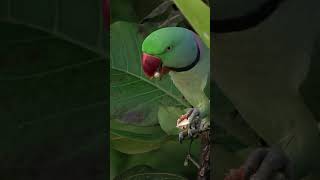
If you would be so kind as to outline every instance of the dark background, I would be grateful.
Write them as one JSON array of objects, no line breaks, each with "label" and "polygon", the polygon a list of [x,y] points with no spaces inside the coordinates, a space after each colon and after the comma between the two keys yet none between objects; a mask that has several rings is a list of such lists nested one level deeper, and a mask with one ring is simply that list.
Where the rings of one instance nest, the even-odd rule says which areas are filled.
[{"label": "dark background", "polygon": [[27,180],[47,179],[107,179],[107,138],[108,124],[106,120],[108,116],[108,64],[106,60],[108,52],[108,32],[103,30],[102,1],[84,0],[80,1],[74,0],[63,1],[59,0],[0,0],[0,153],[0,179]]}]

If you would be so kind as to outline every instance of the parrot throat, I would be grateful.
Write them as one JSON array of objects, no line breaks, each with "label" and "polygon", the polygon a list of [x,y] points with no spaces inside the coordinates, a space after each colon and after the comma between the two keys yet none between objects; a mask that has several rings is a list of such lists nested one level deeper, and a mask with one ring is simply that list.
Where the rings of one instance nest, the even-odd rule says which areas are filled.
[{"label": "parrot throat", "polygon": [[190,64],[186,66],[178,68],[172,67],[166,67],[173,71],[178,72],[182,72],[187,71],[191,69],[199,62],[200,58],[200,50],[198,44],[197,45],[197,55],[194,61]]}]

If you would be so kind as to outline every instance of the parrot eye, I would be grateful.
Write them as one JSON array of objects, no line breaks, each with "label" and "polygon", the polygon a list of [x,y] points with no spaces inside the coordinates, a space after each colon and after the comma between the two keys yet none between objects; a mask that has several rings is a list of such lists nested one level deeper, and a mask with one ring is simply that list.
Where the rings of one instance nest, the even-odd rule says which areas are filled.
[{"label": "parrot eye", "polygon": [[165,49],[168,51],[170,51],[172,48],[172,46],[169,46]]}]

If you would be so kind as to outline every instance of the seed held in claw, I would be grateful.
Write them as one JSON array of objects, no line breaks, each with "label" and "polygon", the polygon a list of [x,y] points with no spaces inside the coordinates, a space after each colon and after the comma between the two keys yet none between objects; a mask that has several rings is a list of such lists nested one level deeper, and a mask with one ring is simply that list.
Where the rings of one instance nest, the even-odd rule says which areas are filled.
[{"label": "seed held in claw", "polygon": [[160,77],[160,73],[159,72],[155,72],[153,77],[158,78]]},{"label": "seed held in claw", "polygon": [[176,127],[181,129],[185,129],[189,123],[188,119],[183,119],[182,121],[178,122]]}]

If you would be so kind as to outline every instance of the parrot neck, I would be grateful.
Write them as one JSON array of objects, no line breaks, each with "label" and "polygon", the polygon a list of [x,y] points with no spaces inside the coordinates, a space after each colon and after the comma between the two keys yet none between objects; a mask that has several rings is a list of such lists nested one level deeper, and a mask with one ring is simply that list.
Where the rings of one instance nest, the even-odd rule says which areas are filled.
[{"label": "parrot neck", "polygon": [[166,67],[173,71],[178,72],[182,72],[187,71],[191,69],[199,62],[200,58],[200,51],[198,43],[196,43],[197,49],[197,55],[194,61],[190,64],[186,66],[178,68],[172,67]]}]

